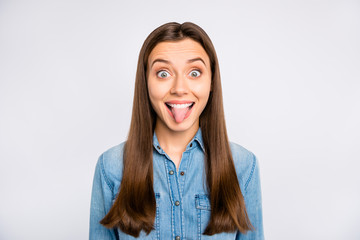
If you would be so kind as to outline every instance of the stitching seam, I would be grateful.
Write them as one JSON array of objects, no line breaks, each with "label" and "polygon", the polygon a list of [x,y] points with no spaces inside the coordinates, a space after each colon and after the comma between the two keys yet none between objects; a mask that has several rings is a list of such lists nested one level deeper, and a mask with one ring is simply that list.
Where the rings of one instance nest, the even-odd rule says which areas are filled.
[{"label": "stitching seam", "polygon": [[254,155],[252,153],[253,158],[253,162],[252,167],[249,178],[248,179],[245,184],[245,191],[247,191],[247,188],[252,178],[256,165],[256,159]]},{"label": "stitching seam", "polygon": [[100,161],[102,175],[104,176],[104,179],[106,183],[112,192],[113,190],[113,186],[110,182],[107,176],[106,175],[103,162],[103,154],[99,157],[101,158]]}]

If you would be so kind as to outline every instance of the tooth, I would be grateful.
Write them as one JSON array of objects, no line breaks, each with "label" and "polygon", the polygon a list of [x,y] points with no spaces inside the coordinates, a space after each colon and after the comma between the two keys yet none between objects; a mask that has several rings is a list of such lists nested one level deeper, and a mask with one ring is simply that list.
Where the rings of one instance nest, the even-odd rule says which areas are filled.
[{"label": "tooth", "polygon": [[167,104],[173,108],[184,108],[188,107],[192,105],[192,103],[182,104],[169,104],[171,103]]}]

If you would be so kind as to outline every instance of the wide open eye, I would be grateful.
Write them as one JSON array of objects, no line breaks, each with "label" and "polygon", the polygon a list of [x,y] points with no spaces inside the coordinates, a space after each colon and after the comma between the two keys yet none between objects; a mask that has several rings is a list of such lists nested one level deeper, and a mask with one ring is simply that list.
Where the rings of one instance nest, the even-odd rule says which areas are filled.
[{"label": "wide open eye", "polygon": [[202,73],[198,70],[195,70],[191,71],[189,75],[190,75],[190,76],[195,78],[200,76],[201,74]]},{"label": "wide open eye", "polygon": [[160,78],[165,78],[171,75],[167,72],[168,71],[162,70],[158,72],[157,71],[157,76]]}]

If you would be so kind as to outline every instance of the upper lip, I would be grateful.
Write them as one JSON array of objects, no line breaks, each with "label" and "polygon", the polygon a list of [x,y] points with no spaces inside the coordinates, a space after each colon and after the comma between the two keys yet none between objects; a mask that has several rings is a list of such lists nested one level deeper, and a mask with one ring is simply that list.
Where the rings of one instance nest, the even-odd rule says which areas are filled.
[{"label": "upper lip", "polygon": [[172,101],[168,101],[165,103],[174,104],[183,104],[192,103],[195,101],[183,100],[170,100]]}]

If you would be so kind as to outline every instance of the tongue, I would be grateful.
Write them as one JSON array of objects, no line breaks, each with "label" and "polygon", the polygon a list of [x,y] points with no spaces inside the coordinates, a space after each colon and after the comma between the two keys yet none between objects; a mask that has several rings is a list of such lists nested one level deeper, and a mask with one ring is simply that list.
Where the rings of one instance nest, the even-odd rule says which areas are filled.
[{"label": "tongue", "polygon": [[179,123],[181,123],[185,118],[186,114],[189,110],[189,107],[185,108],[172,108],[172,113],[174,117],[176,122]]}]

